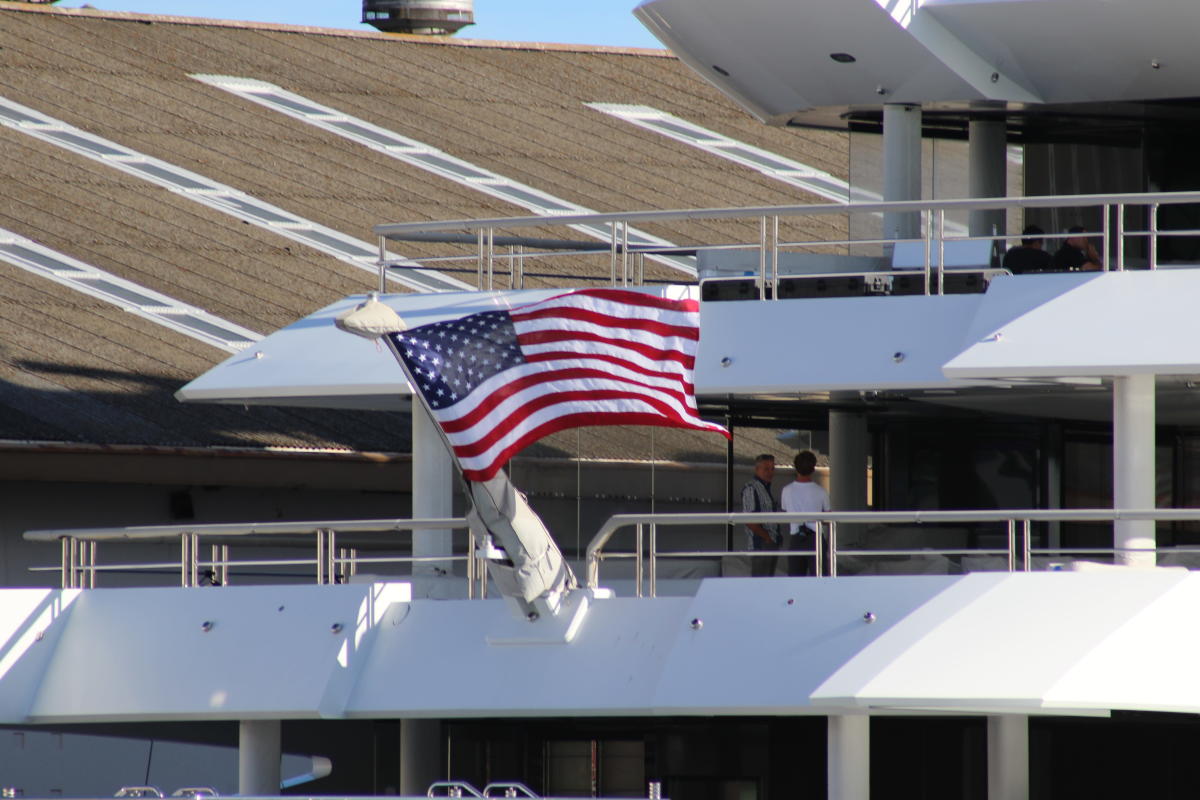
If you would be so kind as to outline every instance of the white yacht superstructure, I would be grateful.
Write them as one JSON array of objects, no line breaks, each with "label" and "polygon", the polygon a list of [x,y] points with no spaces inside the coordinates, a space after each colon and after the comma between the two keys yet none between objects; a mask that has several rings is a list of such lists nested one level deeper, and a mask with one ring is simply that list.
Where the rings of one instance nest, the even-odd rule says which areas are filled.
[{"label": "white yacht superstructure", "polygon": [[[745,578],[738,526],[769,518],[737,513],[731,449],[726,512],[713,515],[634,514],[612,519],[574,559],[583,584],[566,592],[558,613],[513,615],[480,570],[484,543],[454,511],[454,477],[431,418],[414,408],[412,519],[37,531],[30,539],[62,542],[62,589],[3,589],[0,725],[237,723],[241,742],[240,792],[275,793],[285,724],[335,725],[400,720],[398,792],[412,795],[433,780],[479,776],[535,783],[575,769],[592,795],[640,793],[651,782],[679,800],[774,800],[803,793],[847,800],[884,796],[1030,798],[1104,784],[1095,767],[1070,762],[1077,741],[1089,758],[1143,739],[1185,760],[1200,709],[1200,645],[1186,632],[1199,591],[1194,544],[1200,351],[1191,298],[1200,293],[1193,208],[1200,171],[1158,162],[1155,149],[1196,115],[1198,57],[1187,38],[1200,12],[1185,3],[1064,0],[746,0],[649,0],[636,13],[686,63],[764,122],[881,133],[882,202],[502,217],[379,224],[379,283],[414,262],[387,262],[389,241],[467,242],[479,290],[380,296],[411,325],[539,301],[566,289],[520,289],[524,264],[595,257],[611,268],[609,284],[653,294],[682,291],[642,280],[646,255],[697,256],[700,339],[694,386],[703,413],[728,425],[820,432],[835,508],[820,515],[815,577]],[[365,299],[355,293],[263,338],[184,387],[181,401],[390,411],[412,408],[405,379],[388,350],[339,331],[335,320]],[[1025,223],[1043,221],[1050,250],[1067,237],[1068,219],[1100,245],[1101,270],[1009,274],[998,255]],[[162,542],[171,560],[119,568],[179,569],[181,587],[92,589],[105,567],[95,552],[121,540]],[[970,198],[922,197],[923,142],[966,136]],[[1060,155],[1136,151],[1142,169],[1066,179]],[[1165,777],[1121,776],[1109,785],[1169,797],[1193,791],[1200,776],[1181,766]],[[315,567],[316,585],[237,585],[238,568]],[[390,560],[355,550],[350,534],[413,531],[410,550]],[[688,239],[686,223],[738,219],[749,236],[735,242]],[[1007,196],[1008,144],[1024,144],[1026,196]],[[547,230],[581,225],[610,234],[602,246],[548,237]],[[252,561],[229,554],[253,537],[294,549]],[[834,232],[818,241],[795,232],[815,218]],[[1162,463],[1175,463],[1173,492],[1162,491]],[[635,225],[671,247],[629,240]],[[955,213],[970,220],[965,232],[946,223]],[[412,574],[387,576],[398,561]],[[857,237],[854,219],[875,232]]]}]

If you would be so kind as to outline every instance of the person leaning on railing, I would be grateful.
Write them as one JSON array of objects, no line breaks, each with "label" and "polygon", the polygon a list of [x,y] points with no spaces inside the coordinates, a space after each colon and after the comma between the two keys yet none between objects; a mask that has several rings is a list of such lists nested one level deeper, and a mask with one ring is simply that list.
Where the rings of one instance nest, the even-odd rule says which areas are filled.
[{"label": "person leaning on railing", "polygon": [[[1073,271],[1088,270],[1093,271],[1102,269],[1102,259],[1087,237],[1080,235],[1068,237],[1054,255],[1053,262],[1055,271]],[[1082,234],[1087,230],[1080,226],[1074,226],[1068,229],[1067,234]]]},{"label": "person leaning on railing", "polygon": [[1054,269],[1053,258],[1044,248],[1044,230],[1038,226],[1030,224],[1023,230],[1020,244],[1008,250],[1003,259],[1002,266],[1014,274],[1047,272]]}]

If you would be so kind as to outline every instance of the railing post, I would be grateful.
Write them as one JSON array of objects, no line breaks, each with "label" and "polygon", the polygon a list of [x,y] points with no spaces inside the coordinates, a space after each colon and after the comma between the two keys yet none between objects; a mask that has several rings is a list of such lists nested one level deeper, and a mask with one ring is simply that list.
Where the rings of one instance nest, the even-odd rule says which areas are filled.
[{"label": "railing post", "polygon": [[494,229],[490,227],[487,230],[487,262],[486,289],[490,291],[495,287],[493,286],[494,280]]},{"label": "railing post", "polygon": [[379,273],[379,285],[378,289],[381,295],[386,292],[386,275],[387,271],[386,256],[386,238],[383,236],[378,236],[378,243]]},{"label": "railing post", "polygon": [[485,250],[486,245],[485,240],[485,231],[481,228],[476,232],[477,244],[477,289],[483,290]]},{"label": "railing post", "polygon": [[649,527],[649,595],[653,598],[657,596],[657,523],[651,523]]},{"label": "railing post", "polygon": [[938,295],[944,295],[945,249],[945,209],[938,209],[938,260],[937,281]]},{"label": "railing post", "polygon": [[1158,217],[1159,203],[1152,203],[1150,209],[1150,232],[1149,255],[1149,270],[1157,270],[1158,238]]},{"label": "railing post", "polygon": [[618,223],[614,221],[610,223],[610,285],[616,288],[617,282],[618,258]]},{"label": "railing post", "polygon": [[933,253],[934,227],[932,215],[932,209],[928,213],[929,218],[925,227],[924,270],[924,277],[925,295],[930,295],[932,290],[931,279],[932,273]]},{"label": "railing post", "polygon": [[631,270],[629,258],[629,240],[628,233],[629,225],[628,221],[623,221],[621,225],[622,234],[621,259],[621,268],[622,286],[627,287],[630,285],[630,274]]},{"label": "railing post", "polygon": [[96,588],[96,576],[97,542],[91,540],[88,544],[88,565],[89,569],[88,574],[88,588]]},{"label": "railing post", "polygon": [[71,588],[69,582],[69,565],[70,537],[63,536],[59,538],[60,544],[60,584],[63,589]]},{"label": "railing post", "polygon": [[837,577],[837,559],[838,555],[837,540],[837,521],[831,521],[828,523],[829,535],[829,577]]},{"label": "railing post", "polygon": [[327,564],[326,571],[327,583],[332,584],[337,583],[336,531],[331,529],[327,533],[327,542],[326,546]]},{"label": "railing post", "polygon": [[325,557],[324,553],[325,541],[325,533],[324,529],[318,529],[315,531],[316,543],[316,581],[318,585],[324,585],[324,565]]},{"label": "railing post", "polygon": [[190,534],[184,531],[180,536],[180,586],[186,588],[189,584],[188,582],[190,573],[189,566],[190,561],[188,553],[190,546]]},{"label": "railing post", "polygon": [[474,599],[475,595],[476,561],[476,544],[474,532],[469,526],[467,529],[467,550],[466,573],[468,585],[468,599]]},{"label": "railing post", "polygon": [[771,264],[772,286],[772,299],[778,299],[779,275],[779,217],[775,215],[772,219],[771,246]]},{"label": "railing post", "polygon": [[634,560],[635,568],[635,580],[636,592],[635,596],[639,598],[643,596],[643,545],[644,533],[643,524],[639,523],[635,526],[635,556]]},{"label": "railing post", "polygon": [[517,261],[518,279],[515,288],[520,289],[524,289],[524,246],[517,246],[518,256]]},{"label": "railing post", "polygon": [[516,288],[515,283],[515,247],[511,245],[508,248],[509,288],[510,290]]},{"label": "railing post", "polygon": [[815,577],[821,577],[823,570],[823,534],[827,523],[823,520],[817,520],[817,529],[814,536],[814,573]]},{"label": "railing post", "polygon": [[760,300],[766,300],[767,280],[767,217],[763,215],[760,219],[759,265],[757,278]]},{"label": "railing post", "polygon": [[1008,572],[1014,572],[1016,560],[1016,519],[1009,519],[1007,522],[1008,544]]},{"label": "railing post", "polygon": [[1032,530],[1031,532],[1032,521],[1026,518],[1023,522],[1023,563],[1024,571],[1028,572],[1032,571]]},{"label": "railing post", "polygon": [[1103,247],[1102,264],[1104,272],[1110,271],[1110,243],[1111,237],[1110,233],[1111,223],[1110,216],[1111,208],[1111,204],[1104,204],[1103,209],[1102,240]]},{"label": "railing post", "polygon": [[1117,271],[1124,271],[1125,267],[1125,230],[1124,211],[1125,207],[1123,203],[1116,204],[1117,214],[1117,232],[1116,236],[1117,260]]},{"label": "railing post", "polygon": [[190,585],[194,587],[199,585],[199,533],[190,533],[191,540],[189,550]]}]

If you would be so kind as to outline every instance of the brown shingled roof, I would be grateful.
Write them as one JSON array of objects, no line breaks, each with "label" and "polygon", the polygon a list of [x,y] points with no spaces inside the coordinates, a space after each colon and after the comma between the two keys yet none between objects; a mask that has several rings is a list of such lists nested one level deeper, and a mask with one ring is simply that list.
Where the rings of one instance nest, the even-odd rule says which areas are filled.
[{"label": "brown shingled roof", "polygon": [[[523,210],[189,78],[191,73],[215,73],[265,80],[596,211],[804,202],[813,199],[800,190],[590,109],[585,102],[645,104],[844,177],[848,166],[843,134],[768,128],[750,118],[673,58],[659,51],[479,42],[55,8],[0,2],[0,95],[151,156],[179,165],[355,237],[371,241],[371,225],[384,222],[525,214]],[[158,445],[304,445],[403,450],[408,444],[403,420],[351,413],[182,406],[171,398],[175,389],[224,358],[222,352],[57,285],[0,263],[0,438]],[[0,227],[265,334],[346,295],[372,288],[371,274],[96,162],[0,126]],[[757,239],[750,225],[698,221],[650,231],[678,241]],[[724,444],[658,432],[677,451],[722,458]],[[595,457],[621,457],[629,449],[611,432],[582,433]],[[608,260],[592,260],[563,258],[560,269],[607,275]],[[393,250],[412,256],[451,253],[443,244],[397,244]],[[538,452],[570,451],[582,440],[548,441]],[[648,278],[678,279],[678,273],[647,262]]]}]

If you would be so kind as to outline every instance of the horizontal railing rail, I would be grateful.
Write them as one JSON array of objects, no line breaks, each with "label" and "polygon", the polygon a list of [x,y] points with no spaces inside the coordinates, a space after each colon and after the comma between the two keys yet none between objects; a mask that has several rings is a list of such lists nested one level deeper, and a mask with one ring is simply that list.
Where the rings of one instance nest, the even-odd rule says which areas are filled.
[{"label": "horizontal railing rail", "polygon": [[[181,586],[230,585],[230,570],[251,567],[314,567],[317,584],[345,583],[356,575],[359,566],[371,564],[405,564],[466,562],[468,597],[486,596],[486,571],[479,562],[478,540],[464,518],[440,518],[432,519],[391,519],[167,525],[76,529],[48,529],[25,531],[24,539],[35,542],[60,542],[61,553],[59,566],[33,566],[30,571],[60,571],[62,588],[95,588],[97,574],[107,572],[155,572],[178,569]],[[466,530],[466,554],[363,556],[356,547],[338,547],[338,534],[383,535],[412,530]],[[102,564],[97,562],[97,545],[108,542],[175,542],[179,541],[179,561],[145,561]],[[313,558],[230,558],[230,541],[257,546],[276,544],[285,536],[311,537],[315,551]],[[207,539],[212,548],[209,560],[200,557],[201,539]]]},{"label": "horizontal railing rail", "polygon": [[[905,556],[909,557],[991,555],[1007,558],[1007,571],[1032,571],[1034,556],[1115,555],[1122,553],[1200,553],[1200,547],[1142,548],[1097,547],[1091,548],[1033,547],[1032,523],[1144,521],[1165,522],[1200,522],[1200,509],[1013,509],[1005,510],[913,511],[880,511],[641,514],[613,515],[600,529],[586,548],[586,587],[599,587],[601,562],[611,559],[634,560],[634,579],[637,596],[642,597],[647,583],[650,596],[656,596],[659,559],[691,559],[735,556],[761,558],[788,555],[814,558],[816,576],[837,577],[839,558],[850,556],[865,558]],[[658,538],[658,527],[745,525],[751,523],[791,524],[816,521],[818,528],[811,551],[660,550]],[[1001,548],[965,547],[949,548],[926,547],[874,549],[863,548],[843,549],[838,543],[838,525],[905,524],[918,525],[965,523],[1004,523],[1008,546]],[[605,549],[618,531],[629,527],[634,529],[635,542],[633,551],[609,552]]]},{"label": "horizontal railing rail", "polygon": [[[611,260],[609,278],[611,285],[637,285],[644,280],[644,264],[639,260],[646,255],[703,251],[734,247],[759,250],[757,277],[761,299],[778,298],[780,249],[918,242],[925,246],[926,293],[941,293],[946,243],[970,241],[1004,242],[1015,237],[1005,232],[968,236],[949,226],[946,214],[983,210],[1057,208],[1102,208],[1102,230],[1074,234],[1048,233],[1039,238],[1053,241],[1075,235],[1100,236],[1104,271],[1126,269],[1126,239],[1142,237],[1148,240],[1148,268],[1158,268],[1158,242],[1161,237],[1195,236],[1199,232],[1189,229],[1159,229],[1158,216],[1160,206],[1200,203],[1200,192],[1155,192],[960,199],[705,208],[483,218],[379,224],[373,228],[379,239],[380,292],[385,290],[386,272],[396,266],[386,259],[387,239],[477,244],[476,260],[479,289],[494,290],[496,260],[508,259],[510,288],[524,288],[524,258],[549,256],[547,247],[535,255],[512,243],[507,254],[495,252],[498,243],[527,241],[532,244],[538,238],[496,236],[496,231],[552,226],[581,225],[608,227],[610,240],[607,252]],[[779,238],[780,220],[794,217],[892,213],[919,213],[925,220],[925,232],[917,238],[896,237],[877,239],[834,238],[817,241],[784,241]],[[759,234],[756,240],[733,245],[722,243],[662,245],[629,242],[628,231],[632,224],[666,224],[685,221],[739,220],[757,221]],[[1126,209],[1146,208],[1148,227],[1126,228]],[[606,252],[594,249],[575,250],[576,242],[565,240],[569,252]]]}]

